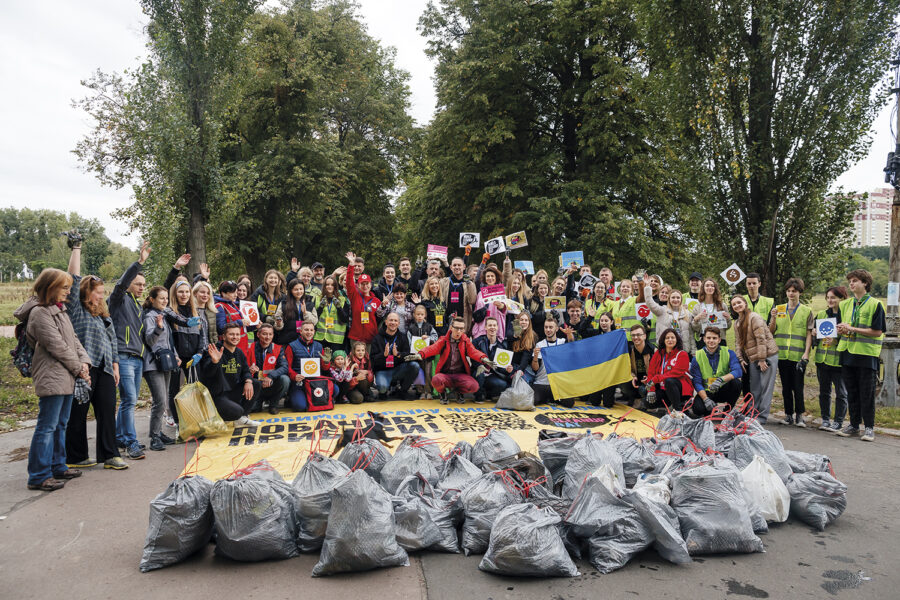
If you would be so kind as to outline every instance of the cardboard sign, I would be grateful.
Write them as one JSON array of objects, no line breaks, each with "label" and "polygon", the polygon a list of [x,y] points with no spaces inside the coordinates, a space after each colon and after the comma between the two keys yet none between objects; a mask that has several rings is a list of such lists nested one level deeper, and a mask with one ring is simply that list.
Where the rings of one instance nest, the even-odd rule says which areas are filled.
[{"label": "cardboard sign", "polygon": [[300,358],[301,374],[305,377],[320,377],[320,358]]},{"label": "cardboard sign", "polygon": [[242,316],[243,323],[245,328],[260,325],[260,317],[256,303],[242,300],[240,303],[240,312]]},{"label": "cardboard sign", "polygon": [[514,300],[508,298],[504,298],[503,301],[506,305],[508,312],[513,315],[517,315],[524,311],[525,309],[524,305]]},{"label": "cardboard sign", "polygon": [[733,263],[719,275],[731,286],[735,286],[746,278],[746,275],[736,263]]},{"label": "cardboard sign", "polygon": [[597,281],[600,281],[596,277],[589,273],[583,275],[578,282],[578,285],[582,288],[586,288],[592,290]]},{"label": "cardboard sign", "polygon": [[419,352],[425,349],[429,345],[428,338],[424,336],[413,336],[411,346],[413,352]]},{"label": "cardboard sign", "polygon": [[544,300],[544,311],[555,310],[564,310],[566,306],[566,298],[563,296],[547,296]]},{"label": "cardboard sign", "polygon": [[699,301],[697,299],[687,296],[683,297],[683,303],[686,309],[691,312],[699,305]]},{"label": "cardboard sign", "polygon": [[645,303],[636,303],[635,306],[636,314],[638,318],[649,318],[652,314],[649,306]]},{"label": "cardboard sign", "polygon": [[511,351],[498,348],[497,347],[493,360],[497,367],[504,370],[507,366],[512,366],[513,353]]},{"label": "cardboard sign", "polygon": [[520,231],[506,236],[505,241],[507,249],[511,250],[528,246],[526,235],[524,231]]},{"label": "cardboard sign", "polygon": [[448,255],[448,247],[430,244],[428,244],[427,247],[426,257],[429,258],[442,259],[446,260]]},{"label": "cardboard sign", "polygon": [[485,244],[485,252],[492,255],[498,254],[502,253],[506,251],[506,246],[504,240],[502,236],[488,240]]},{"label": "cardboard sign", "polygon": [[585,264],[583,251],[572,251],[560,253],[560,268],[568,268],[573,263],[579,267]]},{"label": "cardboard sign", "polygon": [[480,233],[470,232],[461,232],[459,235],[459,247],[464,248],[468,245],[475,247],[479,247],[480,243]]},{"label": "cardboard sign", "polygon": [[527,275],[534,275],[535,271],[533,261],[514,261],[514,268],[518,269]]},{"label": "cardboard sign", "polygon": [[505,287],[502,285],[494,285],[490,286],[483,286],[480,291],[483,302],[487,303],[493,300],[502,300],[506,295]]},{"label": "cardboard sign", "polygon": [[837,337],[837,322],[836,318],[828,318],[824,319],[816,319],[816,337],[819,339],[832,339]]},{"label": "cardboard sign", "polygon": [[705,333],[706,329],[711,326],[717,327],[722,331],[723,335],[727,323],[725,313],[724,311],[711,311],[713,312],[708,312],[706,320],[702,324],[702,332]]}]

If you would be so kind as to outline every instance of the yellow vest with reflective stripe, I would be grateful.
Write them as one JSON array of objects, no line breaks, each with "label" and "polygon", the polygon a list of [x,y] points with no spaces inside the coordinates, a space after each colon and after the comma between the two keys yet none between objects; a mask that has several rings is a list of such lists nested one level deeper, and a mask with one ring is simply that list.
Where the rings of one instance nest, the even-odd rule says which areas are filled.
[{"label": "yellow vest with reflective stripe", "polygon": [[[815,351],[815,362],[818,364],[824,364],[830,366],[840,366],[840,353],[838,349],[842,336],[838,335],[837,338],[818,339]],[[822,310],[817,313],[816,318],[821,319],[829,318],[827,314],[827,310]]]},{"label": "yellow vest with reflective stripe", "polygon": [[[875,338],[854,334],[842,338],[838,346],[838,351],[847,351],[852,354],[876,357],[880,356],[884,335],[883,331],[879,337]],[[856,327],[871,328],[877,309],[881,305],[880,301],[870,297],[860,308]],[[842,323],[852,324],[853,303],[855,299],[852,297],[841,301],[840,306],[841,319]]]},{"label": "yellow vest with reflective stripe", "polygon": [[748,307],[751,307],[751,311],[762,316],[767,323],[771,316],[770,314],[774,304],[774,299],[770,297],[767,297],[760,295],[754,308],[752,305],[748,294],[743,295]]},{"label": "yellow vest with reflective stripe", "polygon": [[804,353],[808,329],[807,324],[811,310],[807,305],[799,304],[792,319],[787,309],[787,304],[782,304],[777,306],[775,338],[779,353],[779,360],[799,361]]},{"label": "yellow vest with reflective stripe", "polygon": [[631,337],[630,328],[635,324],[640,323],[640,319],[637,317],[635,305],[637,297],[631,296],[621,303],[616,303],[615,310],[612,312],[615,319],[615,329],[625,329],[627,339],[630,343]]},{"label": "yellow vest with reflective stripe", "polygon": [[717,377],[723,377],[729,373],[730,361],[730,354],[728,348],[724,346],[720,346],[718,350],[719,359],[716,371],[714,374],[709,359],[708,352],[704,349],[698,351],[695,357],[700,370],[704,388],[705,390]]}]

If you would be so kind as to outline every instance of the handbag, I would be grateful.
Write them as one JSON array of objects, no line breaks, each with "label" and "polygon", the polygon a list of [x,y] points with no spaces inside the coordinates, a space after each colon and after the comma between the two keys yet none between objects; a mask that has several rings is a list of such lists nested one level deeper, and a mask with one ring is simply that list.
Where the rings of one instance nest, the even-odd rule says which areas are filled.
[{"label": "handbag", "polygon": [[163,371],[174,371],[178,369],[178,362],[174,351],[171,348],[166,347],[162,348],[159,348],[153,351],[153,357],[156,362],[158,370]]}]

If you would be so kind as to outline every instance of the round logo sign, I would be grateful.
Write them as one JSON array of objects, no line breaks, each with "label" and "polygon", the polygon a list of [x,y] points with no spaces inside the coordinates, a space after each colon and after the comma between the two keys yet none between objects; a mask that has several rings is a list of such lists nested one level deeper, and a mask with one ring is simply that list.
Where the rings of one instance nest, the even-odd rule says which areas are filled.
[{"label": "round logo sign", "polygon": [[313,395],[318,398],[322,397],[324,395],[324,391],[321,387],[316,387],[313,391]]},{"label": "round logo sign", "polygon": [[312,374],[316,372],[317,366],[314,361],[308,361],[304,363],[303,368],[304,372],[308,374]]},{"label": "round logo sign", "polygon": [[693,311],[699,303],[698,299],[690,298],[684,301],[685,305],[685,306],[689,311]]},{"label": "round logo sign", "polygon": [[834,332],[835,329],[833,325],[830,321],[826,321],[821,323],[819,327],[819,333],[823,336],[831,336]]},{"label": "round logo sign", "polygon": [[641,318],[645,318],[650,316],[651,312],[648,306],[645,304],[637,307],[637,316]]},{"label": "round logo sign", "polygon": [[413,349],[418,352],[422,350],[427,347],[427,344],[425,338],[418,338],[414,340]]},{"label": "round logo sign", "polygon": [[495,358],[495,361],[498,366],[505,367],[510,365],[511,359],[510,360],[511,354],[503,352],[498,352]]},{"label": "round logo sign", "polygon": [[731,268],[726,271],[726,281],[733,283],[738,281],[740,277],[740,273],[737,269]]}]

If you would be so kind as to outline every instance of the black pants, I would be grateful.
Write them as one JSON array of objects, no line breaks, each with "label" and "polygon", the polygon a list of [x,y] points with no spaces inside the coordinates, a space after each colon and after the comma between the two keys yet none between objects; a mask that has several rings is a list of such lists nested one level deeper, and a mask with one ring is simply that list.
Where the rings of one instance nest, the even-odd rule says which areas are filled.
[{"label": "black pants", "polygon": [[846,389],[850,424],[854,427],[859,427],[861,420],[866,428],[874,428],[876,371],[865,367],[849,366],[842,366],[843,378]]},{"label": "black pants", "polygon": [[798,361],[784,360],[779,359],[778,364],[778,369],[780,378],[782,385],[782,391],[784,402],[785,413],[789,416],[795,414],[801,414],[805,412],[805,404],[803,395],[804,381],[804,374],[796,369]]},{"label": "black pants", "polygon": [[613,408],[615,401],[615,392],[618,386],[610,386],[598,392],[593,393],[588,396],[587,399],[593,406],[599,406],[602,404],[606,408]]},{"label": "black pants", "polygon": [[671,377],[664,380],[663,386],[656,385],[656,394],[665,394],[665,400],[668,406],[669,410],[678,411],[682,411],[686,403],[690,396],[682,395],[682,384],[680,378]]},{"label": "black pants", "polygon": [[751,371],[748,367],[743,369],[743,374],[741,378],[741,397],[745,397],[747,394],[751,393],[751,386],[750,375]]},{"label": "black pants", "polygon": [[[817,363],[817,377],[819,385],[819,394],[820,412],[823,419],[831,418],[834,422],[843,423],[847,410],[847,393],[843,378],[842,367],[838,366],[830,366],[823,363]],[[831,391],[833,386],[835,394],[833,418],[831,410]]]},{"label": "black pants", "polygon": [[346,393],[348,400],[353,404],[362,404],[367,398],[372,385],[367,379],[357,382],[357,385],[353,389]]},{"label": "black pants", "polygon": [[253,386],[253,396],[248,400],[243,397],[243,384],[239,383],[232,390],[227,390],[228,385],[223,372],[221,368],[216,368],[213,376],[203,381],[211,396],[218,412],[222,419],[226,421],[234,421],[250,413],[260,396],[262,388],[259,380],[250,380]]},{"label": "black pants", "polygon": [[531,384],[534,391],[534,404],[536,405],[549,403],[553,401],[553,397],[550,385],[546,384]]},{"label": "black pants", "polygon": [[646,397],[647,391],[645,384],[639,384],[639,387],[634,387],[630,382],[619,385],[619,388],[622,394],[622,402],[629,406],[633,406],[636,399],[640,399],[642,400]]},{"label": "black pants", "polygon": [[[733,408],[740,396],[742,387],[741,379],[733,379],[723,384],[715,394],[707,393],[707,398],[711,400],[716,404],[724,403],[728,405],[729,409]],[[696,415],[701,416],[709,415],[712,411],[707,409],[701,398],[697,394],[692,405],[692,410]]]},{"label": "black pants", "polygon": [[[175,371],[171,373],[169,384],[169,391],[168,412],[176,423],[178,423],[178,415],[175,402],[175,397],[182,387],[182,372],[187,382],[188,370],[185,366],[182,366],[179,371]],[[184,359],[182,365],[187,361]]]},{"label": "black pants", "polygon": [[115,440],[116,410],[116,388],[114,378],[97,367],[91,367],[90,372],[92,387],[90,400],[82,404],[73,401],[66,431],[66,463],[72,464],[89,459],[89,450],[87,438],[87,416],[89,407],[93,406],[96,424],[96,461],[101,462],[120,456]]}]

